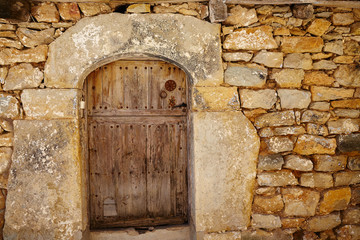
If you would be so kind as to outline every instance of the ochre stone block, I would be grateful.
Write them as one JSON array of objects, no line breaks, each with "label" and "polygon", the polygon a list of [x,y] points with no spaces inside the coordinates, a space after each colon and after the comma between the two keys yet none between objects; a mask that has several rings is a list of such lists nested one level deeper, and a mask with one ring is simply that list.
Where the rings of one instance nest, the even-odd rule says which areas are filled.
[{"label": "ochre stone block", "polygon": [[334,139],[330,139],[318,136],[316,136],[304,134],[299,137],[298,137],[294,150],[296,153],[304,155],[321,154],[335,154],[336,144],[336,140]]},{"label": "ochre stone block", "polygon": [[57,6],[58,7],[61,18],[66,21],[70,20],[71,21],[75,20],[79,20],[81,17],[79,8],[77,4],[78,3],[58,3]]},{"label": "ochre stone block", "polygon": [[193,110],[200,111],[216,111],[233,110],[240,109],[240,105],[238,93],[236,87],[198,87],[193,89]]},{"label": "ochre stone block", "polygon": [[311,72],[307,72],[305,75],[304,79],[303,84],[308,85],[328,86],[331,86],[335,79],[329,76],[325,73],[321,71],[313,71]]},{"label": "ochre stone block", "polygon": [[340,100],[334,101],[331,102],[331,106],[335,108],[346,108],[359,109],[360,107],[360,99],[348,99],[344,100]]},{"label": "ochre stone block", "polygon": [[320,198],[320,194],[319,193],[315,191],[302,188],[283,188],[282,191],[283,198],[285,205],[284,214],[287,216],[313,216],[315,215],[315,211]]},{"label": "ochre stone block", "polygon": [[282,210],[284,206],[284,204],[281,195],[275,195],[277,196],[267,197],[255,196],[253,204],[253,211],[260,213],[270,214],[278,212]]},{"label": "ochre stone block", "polygon": [[281,47],[281,50],[286,53],[294,53],[313,52],[321,52],[324,45],[323,39],[319,37],[284,37]]},{"label": "ochre stone block", "polygon": [[45,45],[44,45],[37,46],[39,47],[24,50],[10,49],[7,48],[0,50],[0,64],[3,65],[7,65],[15,63],[24,62],[32,62],[37,63],[46,61],[48,49],[49,48]]},{"label": "ochre stone block", "polygon": [[59,13],[54,3],[41,3],[37,5],[32,7],[31,12],[33,17],[35,17],[38,22],[51,22],[49,23],[58,22],[60,21]]},{"label": "ochre stone block", "polygon": [[334,190],[330,190],[325,193],[322,201],[320,202],[320,206],[319,210],[320,214],[327,214],[333,212],[333,211],[342,210],[346,209],[350,201],[351,195],[351,191],[349,187],[345,187],[347,188],[343,188]]}]

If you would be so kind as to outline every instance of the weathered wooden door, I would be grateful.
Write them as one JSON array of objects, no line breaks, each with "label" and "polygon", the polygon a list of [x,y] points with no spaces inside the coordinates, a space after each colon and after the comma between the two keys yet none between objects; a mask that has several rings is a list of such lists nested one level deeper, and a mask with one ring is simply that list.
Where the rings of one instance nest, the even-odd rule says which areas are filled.
[{"label": "weathered wooden door", "polygon": [[131,226],[150,226],[170,224],[180,224],[187,221],[187,109],[187,96],[186,75],[182,70],[166,62],[145,60],[147,61],[118,61],[99,68],[89,75],[87,79],[87,103],[89,148],[90,186],[90,228],[126,227]]}]

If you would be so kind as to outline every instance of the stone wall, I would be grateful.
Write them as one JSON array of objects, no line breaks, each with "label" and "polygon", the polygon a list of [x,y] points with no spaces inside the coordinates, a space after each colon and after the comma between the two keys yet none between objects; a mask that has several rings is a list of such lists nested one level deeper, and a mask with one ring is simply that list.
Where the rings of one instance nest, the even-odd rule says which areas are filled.
[{"label": "stone wall", "polygon": [[[203,108],[220,110],[233,109],[241,110],[255,126],[261,139],[261,151],[258,159],[257,174],[257,187],[254,192],[251,223],[248,230],[243,232],[227,231],[205,234],[204,239],[269,239],[321,239],[360,239],[360,75],[360,9],[314,7],[310,5],[284,6],[248,6],[230,5],[229,10],[230,15],[222,25],[224,72],[224,82],[217,86],[199,88],[197,94]],[[0,209],[1,227],[3,222],[7,184],[13,144],[13,120],[36,118],[37,114],[46,114],[46,109],[33,109],[26,107],[29,101],[45,102],[32,90],[23,89],[44,88],[43,73],[49,44],[81,18],[113,12],[134,13],[169,13],[190,15],[208,22],[208,7],[201,3],[165,4],[148,5],[144,4],[126,6],[105,4],[43,3],[32,7],[33,22],[16,22],[0,19],[0,78],[2,90],[0,94],[0,147]],[[232,101],[234,90],[239,99]]]}]

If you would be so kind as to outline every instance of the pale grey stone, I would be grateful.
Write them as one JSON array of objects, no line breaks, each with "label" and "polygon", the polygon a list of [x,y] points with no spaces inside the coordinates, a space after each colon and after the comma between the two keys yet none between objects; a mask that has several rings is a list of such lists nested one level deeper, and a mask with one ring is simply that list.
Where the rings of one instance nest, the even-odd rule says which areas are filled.
[{"label": "pale grey stone", "polygon": [[327,126],[328,124],[328,129],[330,134],[348,134],[354,132],[358,132],[359,130],[360,119],[337,119],[339,120],[329,121],[328,120]]},{"label": "pale grey stone", "polygon": [[326,111],[328,111],[330,108],[330,103],[328,102],[314,102],[310,103],[310,104],[309,108],[313,110]]},{"label": "pale grey stone", "polygon": [[290,171],[284,170],[280,171],[272,172],[263,172],[258,174],[257,179],[257,183],[261,186],[278,186],[297,185],[298,181],[294,174]]},{"label": "pale grey stone", "polygon": [[295,116],[294,111],[290,110],[286,111],[278,112],[264,114],[259,116],[255,118],[255,127],[260,128],[272,126],[280,126],[284,125],[287,126],[295,124]]},{"label": "pale grey stone", "polygon": [[241,106],[244,108],[260,108],[269,109],[273,107],[277,99],[277,95],[275,90],[270,89],[260,90],[256,90],[242,89],[240,90],[240,94]]},{"label": "pale grey stone", "polygon": [[335,109],[334,112],[335,113],[337,117],[356,118],[359,118],[360,116],[360,110],[352,109]]},{"label": "pale grey stone", "polygon": [[330,188],[334,186],[333,179],[331,173],[318,173],[314,172],[316,173],[305,173],[301,174],[300,179],[300,185],[305,187],[316,188]]},{"label": "pale grey stone", "polygon": [[281,221],[279,216],[271,215],[256,214],[252,214],[252,227],[259,228],[272,229],[281,227]]},{"label": "pale grey stone", "polygon": [[307,231],[318,232],[329,230],[334,228],[341,224],[340,212],[336,213],[332,213],[327,215],[321,216],[317,216],[312,218],[308,220],[306,225],[305,227]]},{"label": "pale grey stone", "polygon": [[268,67],[277,68],[278,68],[282,67],[283,61],[283,53],[279,52],[274,52],[260,51],[260,52],[256,54],[252,61],[257,63],[262,64]]},{"label": "pale grey stone", "polygon": [[285,156],[285,161],[284,168],[300,171],[311,171],[313,168],[313,164],[311,160],[305,157],[300,156],[296,155],[289,155]]},{"label": "pale grey stone", "polygon": [[287,216],[314,216],[315,214],[316,208],[320,198],[320,193],[311,190],[295,187],[297,188],[286,188],[282,189],[283,198],[285,206],[284,213]]},{"label": "pale grey stone", "polygon": [[337,68],[337,66],[333,61],[327,60],[321,60],[319,61],[318,61],[314,63],[313,64],[313,69],[320,70],[320,69],[327,70],[332,70]]},{"label": "pale grey stone", "polygon": [[20,110],[19,101],[13,95],[5,93],[0,93],[0,117],[3,118],[16,118],[18,115],[19,117]]},{"label": "pale grey stone", "polygon": [[225,82],[231,85],[237,86],[248,87],[262,87],[265,85],[267,76],[267,70],[262,69],[250,68],[251,67],[229,66],[225,71]]},{"label": "pale grey stone", "polygon": [[293,109],[295,108],[300,109],[307,108],[309,105],[311,101],[311,94],[309,91],[290,89],[278,89],[277,92],[280,99],[282,109]]},{"label": "pale grey stone", "polygon": [[226,61],[232,62],[239,61],[243,61],[247,62],[250,61],[253,55],[252,53],[244,52],[231,52],[227,53],[223,53],[223,59]]},{"label": "pale grey stone", "polygon": [[299,53],[289,53],[291,54],[287,54],[284,60],[284,68],[296,68],[300,69],[309,70],[313,68],[311,55],[308,53],[303,54]]},{"label": "pale grey stone", "polygon": [[328,131],[327,127],[325,125],[321,125],[310,123],[309,123],[305,126],[307,127],[306,130],[308,134],[315,135],[327,136],[329,134]]},{"label": "pale grey stone", "polygon": [[230,13],[229,15],[224,22],[225,25],[248,26],[258,21],[258,20],[255,8],[248,9],[243,7],[239,5],[236,5],[236,6],[230,9]]},{"label": "pale grey stone", "polygon": [[261,170],[281,170],[284,162],[284,160],[281,154],[274,154],[272,155],[259,155],[258,162],[258,169]]},{"label": "pale grey stone", "polygon": [[301,87],[301,83],[304,78],[305,73],[304,70],[300,69],[284,69],[279,72],[274,74],[273,73],[273,77],[277,83],[280,87],[288,88],[292,88],[292,87],[296,88],[300,88]]},{"label": "pale grey stone", "polygon": [[[324,50],[324,52],[329,52],[334,53],[339,55],[343,55],[343,42],[341,41],[333,41],[335,42],[331,42],[325,43]],[[315,69],[315,65],[314,63],[314,67]]]},{"label": "pale grey stone", "polygon": [[43,79],[43,73],[39,68],[35,68],[29,63],[23,63],[10,68],[6,79],[3,88],[5,91],[12,90],[21,90],[27,88],[34,88],[38,87]]},{"label": "pale grey stone", "polygon": [[291,140],[287,137],[272,137],[264,140],[267,146],[269,151],[274,153],[287,152],[292,151],[294,147],[293,141]]},{"label": "pale grey stone", "polygon": [[327,122],[329,119],[331,115],[329,112],[323,112],[311,110],[307,110],[302,114],[301,121],[306,123],[310,122],[319,124],[323,124]]}]

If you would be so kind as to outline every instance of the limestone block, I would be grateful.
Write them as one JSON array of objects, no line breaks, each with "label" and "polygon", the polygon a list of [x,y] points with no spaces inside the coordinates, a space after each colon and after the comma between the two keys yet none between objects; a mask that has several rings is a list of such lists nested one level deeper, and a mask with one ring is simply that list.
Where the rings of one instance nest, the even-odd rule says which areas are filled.
[{"label": "limestone block", "polygon": [[360,156],[351,156],[350,158],[349,156],[348,163],[348,168],[351,170],[360,170]]},{"label": "limestone block", "polygon": [[23,104],[23,108],[27,119],[43,119],[74,118],[78,117],[79,105],[81,94],[80,90],[70,89],[24,89],[21,95],[21,99]]},{"label": "limestone block", "polygon": [[295,124],[295,115],[293,111],[291,110],[287,110],[289,111],[274,112],[261,115],[255,118],[255,127],[260,128],[272,126],[280,126],[284,125],[287,126]]},{"label": "limestone block", "polygon": [[51,43],[54,39],[55,28],[50,28],[40,31],[33,30],[26,28],[18,28],[16,32],[17,35],[22,44],[27,47],[32,48],[39,45],[43,44],[47,44]]},{"label": "limestone block", "polygon": [[304,134],[304,135],[299,136],[295,145],[294,152],[300,154],[304,155],[319,154],[335,154],[336,144],[336,140],[334,139],[328,139],[323,137]]},{"label": "limestone block", "polygon": [[334,88],[325,87],[319,86],[311,86],[310,91],[311,89],[312,99],[314,101],[324,101],[341,99],[354,97],[353,96],[355,91],[354,89]]},{"label": "limestone block", "polygon": [[282,227],[285,228],[296,228],[298,229],[302,227],[305,221],[305,218],[283,218],[281,219],[282,223]]},{"label": "limestone block", "polygon": [[31,9],[31,13],[34,18],[39,22],[51,22],[49,23],[55,22],[59,22],[60,19],[58,10],[57,9],[55,4],[53,3],[41,3],[37,5],[32,7]]},{"label": "limestone block", "polygon": [[14,63],[25,62],[32,62],[37,63],[46,61],[48,49],[49,48],[45,45],[41,45],[35,48],[23,50],[19,50],[11,48],[11,49],[7,48],[0,50],[0,65],[9,65]]},{"label": "limestone block", "polygon": [[345,41],[344,46],[344,54],[349,55],[360,55],[360,45],[357,41],[353,40],[349,41]]},{"label": "limestone block", "polygon": [[331,106],[335,108],[344,108],[359,109],[360,107],[360,99],[348,99],[344,100],[339,100],[333,101],[331,102]]},{"label": "limestone block", "polygon": [[269,151],[275,153],[285,152],[292,151],[294,147],[293,141],[287,137],[272,137],[264,140],[265,144],[266,144]]},{"label": "limestone block", "polygon": [[357,239],[360,235],[360,226],[356,225],[345,225],[336,230],[337,236],[338,238],[336,239],[340,240]]},{"label": "limestone block", "polygon": [[223,59],[226,61],[232,62],[239,61],[243,61],[247,62],[250,61],[253,55],[252,53],[242,52],[231,52],[227,53],[223,53]]},{"label": "limestone block", "polygon": [[335,228],[336,227],[341,224],[340,213],[334,213],[332,214],[331,214],[323,216],[317,216],[312,218],[308,220],[306,225],[305,227],[307,231],[318,232],[324,231]]},{"label": "limestone block", "polygon": [[313,60],[317,60],[326,59],[331,57],[334,55],[331,53],[324,53],[320,52],[322,53],[316,53],[311,55],[311,57]]},{"label": "limestone block", "polygon": [[273,129],[273,135],[295,135],[304,134],[306,132],[304,128],[305,127],[299,126],[293,126],[289,127],[278,127]]},{"label": "limestone block", "polygon": [[343,210],[343,214],[342,223],[345,224],[360,224],[360,209],[359,207],[355,207],[355,208],[348,209],[344,211]]},{"label": "limestone block", "polygon": [[6,79],[3,88],[5,91],[12,90],[21,90],[27,88],[37,88],[40,84],[43,79],[43,72],[38,68],[34,68],[31,64],[27,63],[23,63],[21,64],[20,64],[10,68]]},{"label": "limestone block", "polygon": [[82,225],[82,182],[79,176],[81,171],[80,152],[80,140],[79,125],[76,121],[64,120],[40,121],[18,120],[14,122],[15,132],[13,159],[11,166],[11,173],[9,181],[7,199],[8,203],[5,218],[4,237],[8,239],[77,239],[83,230]]},{"label": "limestone block", "polygon": [[347,161],[347,156],[345,155],[336,156],[326,155],[315,155],[313,156],[314,164],[315,164],[314,169],[317,171],[327,172],[328,171],[340,171],[345,169]]},{"label": "limestone block", "polygon": [[350,33],[354,35],[360,35],[360,23],[358,22],[355,23],[351,25],[351,29]]},{"label": "limestone block", "polygon": [[347,152],[360,151],[360,134],[358,133],[352,133],[354,134],[344,135],[339,135],[337,138],[337,142],[339,151],[342,152]]},{"label": "limestone block", "polygon": [[253,214],[252,215],[252,227],[255,228],[262,228],[269,229],[280,228],[281,226],[281,221],[279,216],[271,215]]},{"label": "limestone block", "polygon": [[331,86],[335,79],[329,76],[325,73],[321,71],[313,71],[311,72],[307,72],[305,75],[304,79],[303,84],[308,85],[328,86]]},{"label": "limestone block", "polygon": [[338,120],[330,121],[327,123],[330,134],[348,134],[350,133],[359,131],[359,129],[360,119],[336,119]]},{"label": "limestone block", "polygon": [[333,61],[329,60],[321,60],[319,61],[318,61],[314,63],[313,64],[313,69],[318,70],[333,70],[337,68],[337,66]]},{"label": "limestone block", "polygon": [[197,110],[220,111],[236,109],[240,109],[240,104],[237,89],[236,87],[198,87],[193,90],[193,110]]},{"label": "limestone block", "polygon": [[242,7],[239,5],[236,6],[230,9],[230,13],[229,15],[223,23],[227,25],[246,26],[248,26],[258,21],[256,10],[253,8],[249,9]]},{"label": "limestone block", "polygon": [[23,47],[21,43],[22,42],[16,41],[18,40],[13,40],[5,38],[0,38],[0,47],[7,47],[11,48],[22,49]]},{"label": "limestone block", "polygon": [[279,48],[272,34],[273,28],[269,26],[259,26],[261,27],[247,28],[241,28],[236,30],[232,33],[227,36],[223,44],[223,49],[238,50],[242,49],[247,50],[259,50]]},{"label": "limestone block", "polygon": [[305,187],[316,188],[330,188],[334,186],[333,179],[332,175],[329,173],[302,173],[300,177],[300,185]]},{"label": "limestone block", "polygon": [[[256,165],[259,149],[259,138],[256,131],[249,120],[240,112],[194,112],[191,116],[193,124],[193,134],[194,142],[193,144],[194,160],[196,160],[193,165],[195,175],[189,176],[192,180],[196,193],[192,192],[191,194],[195,194],[195,200],[192,207],[195,211],[196,231],[209,231],[213,232],[220,231],[224,229],[233,230],[238,230],[246,228],[250,223],[252,196],[256,174]],[[219,147],[227,150],[218,152]]]},{"label": "limestone block", "polygon": [[257,90],[241,89],[240,92],[240,96],[241,106],[244,108],[258,108],[271,109],[274,105],[277,99],[277,95],[275,90],[269,89],[261,90]]},{"label": "limestone block", "polygon": [[11,24],[0,24],[0,31],[12,30],[16,30],[16,26]]},{"label": "limestone block", "polygon": [[69,21],[78,20],[81,18],[80,13],[80,11],[77,4],[75,3],[58,3],[57,6],[59,10],[59,13],[62,19],[66,21]]},{"label": "limestone block", "polygon": [[311,110],[307,110],[302,114],[301,118],[301,122],[304,123],[313,123],[322,124],[326,123],[329,119],[331,115],[331,114],[327,112],[323,112]]},{"label": "limestone block", "polygon": [[360,116],[360,110],[352,109],[335,109],[334,112],[337,117],[354,118],[359,118]]},{"label": "limestone block", "polygon": [[280,99],[281,107],[283,109],[293,109],[295,108],[300,109],[307,108],[309,105],[311,101],[311,94],[309,91],[290,89],[278,89],[277,92]]},{"label": "limestone block", "polygon": [[9,168],[11,163],[12,149],[13,148],[7,147],[0,147],[0,174],[4,174]]},{"label": "limestone block", "polygon": [[274,29],[274,35],[277,36],[290,36],[291,34],[290,35],[290,30],[288,28],[284,27],[281,27]]},{"label": "limestone block", "polygon": [[283,171],[267,172],[263,172],[258,174],[257,179],[257,183],[261,186],[278,186],[297,185],[298,181],[294,174],[290,171],[286,170],[281,170]]},{"label": "limestone block", "polygon": [[[187,72],[194,86],[217,86],[223,82],[223,68],[221,56],[220,29],[219,25],[209,23],[189,16],[164,14],[131,14],[109,13],[90,18],[83,18],[54,41],[49,48],[49,56],[45,66],[45,85],[49,88],[83,88],[83,79],[91,72],[111,59],[117,59],[122,56],[128,56],[142,53],[148,56],[157,56],[168,61],[177,63]],[[83,5],[99,6],[103,4],[78,3],[84,14]]]},{"label": "limestone block", "polygon": [[243,66],[229,66],[225,71],[225,82],[231,85],[237,86],[248,87],[262,87],[265,85],[267,76],[267,70],[265,69],[255,68]]},{"label": "limestone block", "polygon": [[286,188],[282,189],[282,193],[285,206],[284,213],[287,216],[314,216],[315,214],[316,208],[320,198],[320,194],[318,192],[311,190],[295,187],[297,188]]},{"label": "limestone block", "polygon": [[333,61],[335,63],[348,64],[352,64],[354,61],[354,57],[352,56],[338,56],[334,58]]},{"label": "limestone block", "polygon": [[313,164],[311,160],[305,157],[300,156],[296,155],[289,155],[285,156],[285,161],[284,168],[300,171],[311,171],[313,168]]},{"label": "limestone block", "polygon": [[8,68],[6,67],[0,67],[0,83],[4,84],[3,83],[5,82],[5,78],[7,77],[8,72]]},{"label": "limestone block", "polygon": [[283,53],[279,52],[274,52],[260,51],[260,52],[256,54],[252,61],[257,63],[262,64],[268,67],[277,68],[278,68],[282,67],[283,61]]},{"label": "limestone block", "polygon": [[324,45],[323,39],[319,37],[284,37],[281,46],[281,50],[286,53],[295,53],[314,52],[321,52]]},{"label": "limestone block", "polygon": [[330,26],[331,24],[332,23],[324,19],[314,19],[310,25],[307,29],[307,33],[308,32],[314,35],[318,36],[322,36],[327,30]]},{"label": "limestone block", "polygon": [[274,154],[270,155],[259,155],[258,162],[258,169],[261,170],[281,170],[284,162],[283,157],[280,155],[282,154]]},{"label": "limestone block", "polygon": [[353,23],[354,23],[354,17],[353,13],[334,13],[332,16],[332,21],[333,25],[340,25],[344,26],[349,25]]},{"label": "limestone block", "polygon": [[352,64],[350,65],[342,65],[335,71],[334,75],[338,83],[343,86],[354,87],[360,87],[360,71],[356,64]]},{"label": "limestone block", "polygon": [[81,11],[84,15],[85,16],[93,16],[102,13],[107,13],[111,12],[111,8],[105,3],[78,3],[79,7],[80,7]]},{"label": "limestone block", "polygon": [[213,233],[205,234],[204,238],[202,239],[207,240],[241,240],[241,232],[227,232],[223,233]]},{"label": "limestone block", "polygon": [[339,172],[334,174],[335,186],[346,186],[354,184],[360,183],[360,171],[355,171],[351,172]]},{"label": "limestone block", "polygon": [[312,102],[309,107],[310,109],[314,110],[325,111],[329,111],[330,109],[330,103],[328,102]]},{"label": "limestone block", "polygon": [[253,204],[253,211],[258,212],[256,213],[270,214],[278,212],[282,210],[284,206],[283,199],[282,201],[282,196],[280,194],[270,197],[255,196]]},{"label": "limestone block", "polygon": [[132,4],[128,7],[127,8],[127,12],[132,13],[149,13],[150,11],[150,4]]},{"label": "limestone block", "polygon": [[284,68],[297,68],[307,70],[309,70],[313,68],[312,63],[312,59],[310,55],[311,54],[291,53],[289,54],[287,54],[284,60]]},{"label": "limestone block", "polygon": [[346,188],[342,188],[333,190],[329,190],[326,192],[324,194],[322,201],[320,202],[320,206],[319,210],[320,214],[327,214],[333,212],[333,211],[342,210],[346,209],[350,201],[351,195],[351,191],[350,187],[344,187]]},{"label": "limestone block", "polygon": [[12,147],[13,145],[13,140],[14,136],[13,133],[3,133],[5,134],[0,134],[0,147]]},{"label": "limestone block", "polygon": [[293,8],[292,7],[294,17],[304,19],[309,19],[313,17],[314,9],[312,5],[310,4],[302,4],[300,5],[294,5]]},{"label": "limestone block", "polygon": [[5,93],[0,93],[0,117],[3,118],[9,118],[13,119],[19,116],[20,110],[19,102],[18,101],[13,95]]},{"label": "limestone block", "polygon": [[329,52],[334,53],[339,55],[343,55],[343,42],[341,41],[335,41],[333,42],[329,42],[325,43],[324,50],[324,52]]},{"label": "limestone block", "polygon": [[284,88],[299,88],[301,87],[301,83],[304,78],[305,72],[304,74],[304,70],[300,69],[284,69],[279,72],[272,75],[279,86],[279,87]]}]

